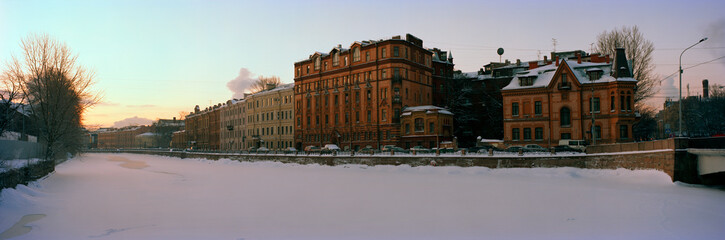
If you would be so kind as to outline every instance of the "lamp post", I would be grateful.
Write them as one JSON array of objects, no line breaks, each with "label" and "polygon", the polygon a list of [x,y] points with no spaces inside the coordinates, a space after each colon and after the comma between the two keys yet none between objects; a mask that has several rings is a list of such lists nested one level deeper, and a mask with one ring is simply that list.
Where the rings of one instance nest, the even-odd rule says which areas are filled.
[{"label": "lamp post", "polygon": [[684,52],[698,44],[708,39],[709,38],[705,37],[686,49],[684,49],[679,58],[679,100],[678,104],[679,110],[678,125],[679,123],[678,130],[678,136],[682,138],[682,72],[683,72],[681,64],[681,59]]}]

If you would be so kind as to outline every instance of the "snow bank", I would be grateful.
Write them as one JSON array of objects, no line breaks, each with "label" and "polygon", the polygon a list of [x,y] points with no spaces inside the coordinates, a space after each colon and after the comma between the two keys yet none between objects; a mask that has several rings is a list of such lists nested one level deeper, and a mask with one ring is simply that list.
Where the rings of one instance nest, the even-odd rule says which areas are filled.
[{"label": "snow bank", "polygon": [[[30,186],[3,190],[0,197],[0,232],[11,227],[24,216],[31,214],[46,214],[43,218],[25,224],[33,230],[14,239],[304,239],[631,239],[664,239],[719,238],[725,234],[722,224],[725,220],[725,191],[672,183],[666,174],[652,170],[596,170],[569,168],[529,169],[502,169],[446,167],[372,166],[355,165],[331,166],[288,164],[272,162],[237,162],[226,159],[215,161],[129,154],[88,154],[57,166],[53,175]],[[145,168],[127,168],[111,157],[119,157],[146,164]]]}]

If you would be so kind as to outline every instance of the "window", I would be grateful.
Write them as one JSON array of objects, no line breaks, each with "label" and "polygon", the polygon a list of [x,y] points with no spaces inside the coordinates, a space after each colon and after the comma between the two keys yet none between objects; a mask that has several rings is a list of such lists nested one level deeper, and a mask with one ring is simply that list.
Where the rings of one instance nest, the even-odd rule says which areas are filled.
[{"label": "window", "polygon": [[397,47],[393,47],[393,57],[399,57],[399,47],[395,46]]},{"label": "window", "polygon": [[353,61],[355,62],[360,61],[360,49],[361,48],[358,47],[354,48],[353,53]]},{"label": "window", "polygon": [[560,114],[560,126],[565,127],[569,127],[571,124],[570,108],[565,107],[561,109]]},{"label": "window", "polygon": [[339,115],[336,113],[334,117],[335,117],[334,122],[336,124],[340,123],[339,122]]},{"label": "window", "polygon": [[367,110],[367,121],[368,123],[372,122],[371,119],[371,110]]},{"label": "window", "polygon": [[387,56],[386,48],[382,48],[382,58],[386,58]]},{"label": "window", "polygon": [[512,116],[518,116],[519,114],[519,104],[517,102],[513,102],[515,103],[512,103]]},{"label": "window", "polygon": [[356,117],[356,121],[358,124],[360,120],[359,111],[356,111],[355,113]]},{"label": "window", "polygon": [[591,114],[592,110],[596,113],[600,112],[600,99],[597,97],[593,98],[590,98],[590,103],[589,101],[590,107],[590,112]]},{"label": "window", "polygon": [[414,120],[415,126],[415,132],[424,132],[424,122],[423,118],[417,118]]},{"label": "window", "polygon": [[628,95],[626,98],[626,100],[627,110],[629,111],[633,110],[631,108],[631,95]]},{"label": "window", "polygon": [[620,125],[620,138],[623,139],[627,139],[628,137],[628,126],[626,125]]},{"label": "window", "polygon": [[315,58],[314,69],[315,70],[320,70],[320,67],[321,59],[319,56]]},{"label": "window", "polygon": [[382,109],[381,112],[381,117],[382,119],[380,120],[385,121],[387,120],[387,113],[386,109]]},{"label": "window", "polygon": [[535,140],[543,140],[543,128],[539,127],[537,128],[535,128]]},{"label": "window", "polygon": [[524,140],[529,141],[530,141],[532,136],[531,135],[531,128],[524,128]]},{"label": "window", "polygon": [[567,75],[565,74],[561,74],[561,82],[563,86],[568,85],[567,79]]},{"label": "window", "polygon": [[595,126],[594,129],[594,135],[595,139],[601,139],[601,126]]},{"label": "window", "polygon": [[622,95],[620,97],[620,110],[622,111],[626,111],[626,106],[624,93],[625,92],[621,92]]},{"label": "window", "polygon": [[385,99],[387,96],[387,88],[382,88],[381,91],[381,99]]},{"label": "window", "polygon": [[367,100],[370,101],[372,97],[371,90],[367,90]]},{"label": "window", "polygon": [[435,129],[435,124],[434,122],[430,122],[429,125],[429,133],[434,133]]},{"label": "window", "polygon": [[358,103],[360,102],[360,93],[361,92],[357,91],[355,93],[355,102]]},{"label": "window", "polygon": [[542,115],[542,102],[540,101],[536,101],[535,104],[535,115]]},{"label": "window", "polygon": [[366,62],[369,61],[370,61],[370,53],[368,52],[365,53],[366,57],[365,55]]},{"label": "window", "polygon": [[335,106],[339,105],[339,100],[338,95],[334,95],[334,102],[333,102]]},{"label": "window", "polygon": [[614,95],[614,93],[612,93],[610,101],[611,101],[610,104],[610,109],[613,113],[616,109],[615,109],[616,107],[615,101],[616,97]]},{"label": "window", "polygon": [[561,133],[561,139],[571,139],[571,133]]},{"label": "window", "polygon": [[512,131],[512,139],[513,141],[517,141],[520,140],[520,129],[518,128],[513,128]]},{"label": "window", "polygon": [[405,132],[406,134],[410,134],[410,124],[406,123],[405,126]]},{"label": "window", "polygon": [[329,124],[329,115],[326,114],[325,117],[325,123],[326,125]]}]

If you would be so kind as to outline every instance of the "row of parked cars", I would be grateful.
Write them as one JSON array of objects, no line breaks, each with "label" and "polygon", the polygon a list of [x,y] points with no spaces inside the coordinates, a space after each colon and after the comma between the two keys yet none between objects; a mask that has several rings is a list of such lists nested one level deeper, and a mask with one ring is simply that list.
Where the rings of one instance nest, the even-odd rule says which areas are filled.
[{"label": "row of parked cars", "polygon": [[[522,146],[511,146],[505,149],[498,148],[493,146],[482,146],[467,148],[461,148],[457,151],[461,151],[483,153],[487,153],[491,149],[494,151],[519,152],[547,152],[551,150],[535,144],[529,144]],[[405,149],[394,145],[385,145],[379,150],[371,146],[367,146],[357,151],[358,153],[365,154],[369,154],[382,152],[409,153],[414,151],[421,154],[428,153],[433,153],[437,150],[427,148],[420,146],[415,146],[409,149]],[[583,140],[560,140],[559,145],[554,147],[555,152],[584,152],[587,143]],[[326,144],[322,147],[312,146],[305,147],[304,151],[310,153],[319,153],[328,154],[342,151],[341,148],[335,144]],[[263,153],[270,152],[270,149],[263,147],[258,148],[251,148],[249,152]],[[293,147],[283,149],[284,153],[293,153],[299,151]],[[455,152],[455,149],[441,149],[440,153],[448,153]]]}]

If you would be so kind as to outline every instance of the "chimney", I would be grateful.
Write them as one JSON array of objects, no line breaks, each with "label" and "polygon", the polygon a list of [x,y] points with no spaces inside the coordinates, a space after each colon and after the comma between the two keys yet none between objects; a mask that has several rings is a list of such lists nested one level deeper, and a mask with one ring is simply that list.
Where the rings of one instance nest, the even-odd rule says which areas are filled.
[{"label": "chimney", "polygon": [[516,65],[519,66],[521,65],[521,60],[519,59],[516,60]]},{"label": "chimney", "polygon": [[538,68],[538,61],[530,61],[529,64],[529,69],[533,69]]},{"label": "chimney", "polygon": [[549,64],[548,61],[548,56],[545,55],[544,58],[544,65],[548,65]]},{"label": "chimney", "polygon": [[705,78],[702,82],[703,88],[703,98],[705,99],[709,98],[709,81],[706,79]]},{"label": "chimney", "polygon": [[559,66],[559,56],[554,57],[556,58],[556,66]]},{"label": "chimney", "polygon": [[610,56],[608,53],[606,56],[605,54],[606,63],[609,64],[610,62]]},{"label": "chimney", "polygon": [[580,64],[582,63],[582,58],[581,53],[577,52],[576,55],[577,59],[577,63]]}]

